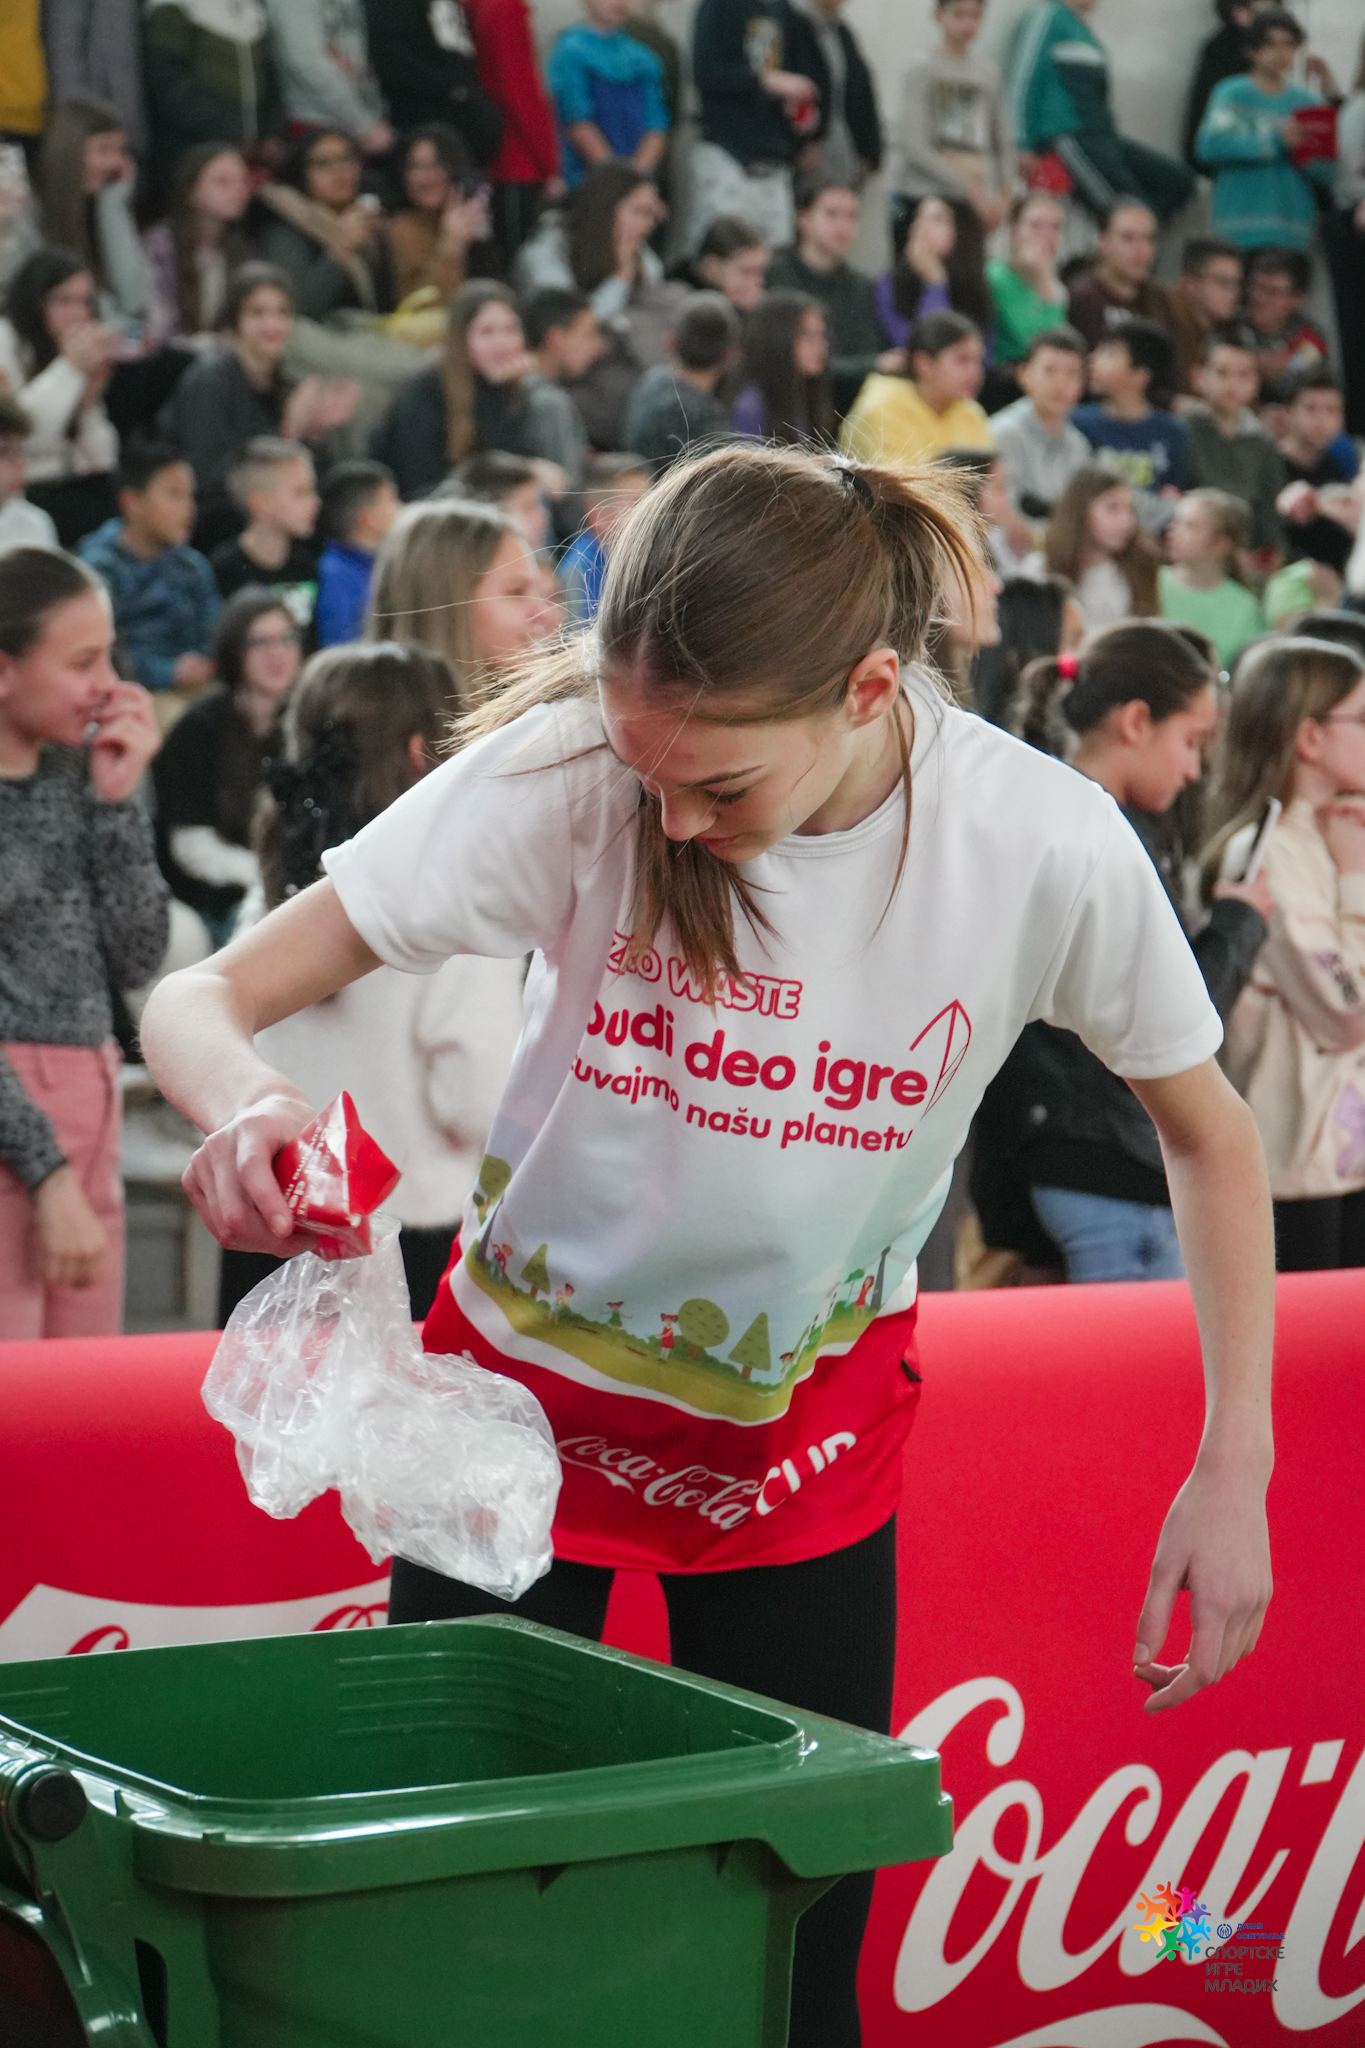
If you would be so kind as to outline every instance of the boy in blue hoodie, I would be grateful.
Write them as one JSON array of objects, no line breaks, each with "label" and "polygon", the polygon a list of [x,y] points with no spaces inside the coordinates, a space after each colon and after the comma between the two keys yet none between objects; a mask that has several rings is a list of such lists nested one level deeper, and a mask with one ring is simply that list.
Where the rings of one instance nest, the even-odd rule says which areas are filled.
[{"label": "boy in blue hoodie", "polygon": [[631,8],[631,0],[582,0],[587,20],[564,31],[556,42],[546,71],[558,115],[564,176],[571,189],[580,183],[590,164],[626,160],[641,171],[653,172],[663,154],[670,122],[665,100],[663,65],[657,53],[625,32],[622,25]]},{"label": "boy in blue hoodie", "polygon": [[108,520],[78,544],[77,553],[102,578],[110,593],[117,635],[136,679],[152,691],[202,689],[212,677],[210,649],[221,600],[209,561],[186,543],[194,525],[196,508],[193,470],[173,446],[156,443],[133,444],[124,450],[119,469],[119,516]]},{"label": "boy in blue hoodie", "polygon": [[364,622],[376,552],[403,506],[392,471],[379,461],[355,459],[333,466],[321,489],[318,531],[329,536],[318,565],[318,591],[315,622],[319,647],[325,648],[358,640]]}]

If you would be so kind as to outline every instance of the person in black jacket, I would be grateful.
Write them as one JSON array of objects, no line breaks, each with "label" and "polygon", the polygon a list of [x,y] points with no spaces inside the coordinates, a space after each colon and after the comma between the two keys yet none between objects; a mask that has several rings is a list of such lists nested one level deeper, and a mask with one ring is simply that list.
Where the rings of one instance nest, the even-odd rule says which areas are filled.
[{"label": "person in black jacket", "polygon": [[784,66],[792,72],[809,78],[818,90],[818,120],[806,134],[799,162],[803,171],[819,173],[857,189],[882,165],[883,137],[871,76],[859,45],[840,15],[846,0],[781,0]]},{"label": "person in black jacket", "polygon": [[[1027,1027],[986,1094],[975,1124],[971,1191],[986,1246],[1019,1254],[1027,1267],[1058,1269],[1073,1281],[1178,1277],[1183,1273],[1158,1134],[1133,1092],[1073,1034],[1038,1020]],[[1098,634],[1081,658],[1063,656],[1033,662],[1022,676],[1012,723],[1025,740],[1062,757],[1110,791],[1124,815],[1113,830],[1134,830],[1153,859],[1178,915],[1176,866],[1167,821],[1183,791],[1197,783],[1219,717],[1213,646],[1188,630],[1153,621],[1133,621]],[[1226,1020],[1266,939],[1272,904],[1264,879],[1218,885],[1210,919],[1190,940],[1214,1005]]]},{"label": "person in black jacket", "polygon": [[394,126],[400,130],[440,121],[460,131],[477,163],[487,163],[496,155],[502,139],[503,123],[501,113],[479,84],[475,44],[458,0],[365,0],[369,58],[384,94]]}]

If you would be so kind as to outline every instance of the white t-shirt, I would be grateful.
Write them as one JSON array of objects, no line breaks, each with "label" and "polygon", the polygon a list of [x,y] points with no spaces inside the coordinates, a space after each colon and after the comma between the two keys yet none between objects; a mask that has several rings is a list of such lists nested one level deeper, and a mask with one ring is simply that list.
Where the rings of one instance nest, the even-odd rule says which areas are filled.
[{"label": "white t-shirt", "polygon": [[[785,839],[745,869],[777,934],[756,936],[737,915],[739,961],[752,982],[713,1011],[700,1001],[665,929],[637,972],[621,972],[634,895],[638,782],[605,747],[595,705],[544,707],[451,759],[324,861],[349,919],[385,962],[428,973],[454,952],[533,953],[523,1033],[462,1232],[464,1256],[433,1316],[440,1344],[476,1333],[476,1353],[532,1385],[550,1412],[567,1466],[556,1549],[588,1561],[705,1568],[816,1553],[870,1532],[893,1506],[903,1433],[880,1431],[871,1378],[846,1357],[871,1324],[913,1304],[916,1255],[939,1212],[974,1109],[1025,1024],[1039,1018],[1074,1030],[1114,1071],[1136,1078],[1175,1074],[1213,1056],[1222,1034],[1198,968],[1151,862],[1111,799],[1094,783],[940,700],[913,678],[912,820],[907,868],[895,887],[905,811],[900,791],[850,831]],[[706,1500],[661,1537],[650,1494],[688,1452]]]},{"label": "white t-shirt", "polygon": [[1133,617],[1133,594],[1127,578],[1115,562],[1107,558],[1087,569],[1076,585],[1075,598],[1084,618],[1087,632],[1091,634]]}]

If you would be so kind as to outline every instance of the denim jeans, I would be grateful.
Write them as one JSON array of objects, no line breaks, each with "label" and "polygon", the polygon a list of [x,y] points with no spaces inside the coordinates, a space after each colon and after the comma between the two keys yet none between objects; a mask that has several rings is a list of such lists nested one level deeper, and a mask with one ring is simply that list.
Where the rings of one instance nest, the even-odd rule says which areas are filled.
[{"label": "denim jeans", "polygon": [[1182,1278],[1185,1271],[1170,1209],[1059,1188],[1033,1187],[1030,1191],[1033,1205],[1041,1223],[1063,1254],[1068,1280],[1074,1282]]}]

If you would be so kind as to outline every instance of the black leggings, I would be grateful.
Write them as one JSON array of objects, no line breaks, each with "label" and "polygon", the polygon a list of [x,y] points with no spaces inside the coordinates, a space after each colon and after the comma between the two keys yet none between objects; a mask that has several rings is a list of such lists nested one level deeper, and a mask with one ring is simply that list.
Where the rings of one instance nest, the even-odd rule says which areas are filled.
[{"label": "black leggings", "polygon": [[[669,1612],[672,1659],[676,1667],[882,1733],[890,1730],[896,1630],[896,1546],[894,1518],[874,1534],[843,1550],[797,1564],[660,1577]],[[789,2048],[858,2048],[861,2038],[857,1998],[858,1959],[872,1896],[874,1872],[846,1876],[800,1918],[796,1932]],[[559,1562],[511,1608],[508,1603],[396,1557],[392,1569],[389,1621],[403,1623],[513,1611],[527,1619],[596,1641],[602,1634],[613,1576],[612,1569]]]},{"label": "black leggings", "polygon": [[1281,1272],[1332,1270],[1365,1266],[1365,1190],[1342,1196],[1278,1200],[1273,1204],[1277,1270]]}]

